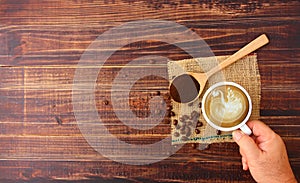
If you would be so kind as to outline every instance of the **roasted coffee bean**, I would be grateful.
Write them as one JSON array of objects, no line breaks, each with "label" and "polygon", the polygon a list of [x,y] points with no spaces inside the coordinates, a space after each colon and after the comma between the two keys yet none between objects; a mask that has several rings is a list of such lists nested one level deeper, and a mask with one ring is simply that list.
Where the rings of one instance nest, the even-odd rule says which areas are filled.
[{"label": "roasted coffee bean", "polygon": [[175,112],[171,111],[170,114],[171,116],[175,116],[176,115]]},{"label": "roasted coffee bean", "polygon": [[200,113],[196,111],[194,111],[191,113],[191,117],[194,118],[199,118],[200,117]]},{"label": "roasted coffee bean", "polygon": [[180,125],[176,125],[175,127],[177,130],[181,128],[181,126]]},{"label": "roasted coffee bean", "polygon": [[166,116],[170,118],[171,116],[170,111],[167,111],[166,115],[168,115]]},{"label": "roasted coffee bean", "polygon": [[179,137],[181,135],[177,132],[175,132],[174,135],[174,137]]},{"label": "roasted coffee bean", "polygon": [[109,101],[108,100],[104,100],[103,103],[104,105],[108,105],[109,103]]},{"label": "roasted coffee bean", "polygon": [[161,92],[160,91],[156,91],[155,95],[160,96]]},{"label": "roasted coffee bean", "polygon": [[186,124],[189,126],[192,126],[193,123],[190,121],[189,120]]},{"label": "roasted coffee bean", "polygon": [[195,143],[193,143],[192,146],[193,149],[196,149],[197,148],[197,144]]},{"label": "roasted coffee bean", "polygon": [[202,127],[203,125],[203,123],[202,122],[198,120],[197,125],[197,127]]},{"label": "roasted coffee bean", "polygon": [[168,117],[176,116],[174,115],[176,114],[172,111],[168,111]]},{"label": "roasted coffee bean", "polygon": [[199,119],[199,117],[198,117],[194,115],[195,116],[191,116],[191,120],[197,122]]},{"label": "roasted coffee bean", "polygon": [[174,119],[176,120],[173,120],[173,125],[177,125],[178,124],[178,120]]},{"label": "roasted coffee bean", "polygon": [[186,128],[186,124],[183,123],[181,127],[181,129],[185,129]]},{"label": "roasted coffee bean", "polygon": [[221,131],[219,130],[217,130],[216,133],[217,135],[221,135]]},{"label": "roasted coffee bean", "polygon": [[182,136],[181,139],[181,141],[188,141],[190,139],[188,137],[184,136]]},{"label": "roasted coffee bean", "polygon": [[197,122],[198,120],[198,118],[191,118],[192,122]]},{"label": "roasted coffee bean", "polygon": [[62,121],[58,116],[55,116],[56,122],[59,124],[57,125],[62,125],[63,122]]},{"label": "roasted coffee bean", "polygon": [[198,134],[200,134],[200,130],[199,129],[195,129],[195,133]]},{"label": "roasted coffee bean", "polygon": [[167,115],[170,119],[171,116],[172,118],[171,111],[167,111]]},{"label": "roasted coffee bean", "polygon": [[195,116],[192,118],[192,120],[195,124],[196,123],[199,121],[199,117]]},{"label": "roasted coffee bean", "polygon": [[182,122],[186,122],[186,120],[188,120],[190,118],[186,115],[182,115],[184,116],[181,116],[179,120]]},{"label": "roasted coffee bean", "polygon": [[186,134],[186,126],[182,126],[180,130],[180,134]]},{"label": "roasted coffee bean", "polygon": [[199,117],[196,117],[196,116],[192,118],[192,120],[195,124],[199,119]]},{"label": "roasted coffee bean", "polygon": [[199,108],[202,108],[202,104],[201,101],[198,105]]},{"label": "roasted coffee bean", "polygon": [[171,97],[169,93],[165,95],[167,100],[170,100],[171,98]]},{"label": "roasted coffee bean", "polygon": [[188,126],[186,129],[186,136],[189,137],[191,136],[191,130]]},{"label": "roasted coffee bean", "polygon": [[170,105],[168,107],[167,105],[167,110],[170,111],[174,108],[172,107],[174,106]]}]

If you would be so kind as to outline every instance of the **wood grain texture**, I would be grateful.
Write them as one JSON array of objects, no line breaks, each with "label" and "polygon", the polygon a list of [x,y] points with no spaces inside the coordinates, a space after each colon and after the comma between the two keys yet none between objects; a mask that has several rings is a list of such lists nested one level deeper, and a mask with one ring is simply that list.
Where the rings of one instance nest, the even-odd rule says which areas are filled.
[{"label": "wood grain texture", "polygon": [[[0,152],[0,182],[177,182],[254,182],[249,172],[242,171],[238,146],[233,143],[212,144],[205,150],[200,151],[191,144],[187,144],[177,152],[164,160],[153,164],[140,166],[126,165],[109,160],[94,150],[83,137],[77,125],[73,109],[72,96],[80,95],[80,91],[73,91],[73,80],[80,58],[89,45],[100,35],[111,28],[130,21],[152,19],[157,19],[173,21],[185,26],[196,33],[204,39],[216,55],[226,55],[231,54],[260,34],[266,33],[270,40],[269,44],[257,51],[262,84],[261,95],[261,119],[282,136],[287,146],[291,164],[296,176],[300,176],[300,83],[299,78],[300,38],[299,33],[300,21],[300,2],[279,0],[267,1],[225,1],[217,0],[211,1],[177,0],[173,1],[145,0],[49,0],[45,1],[33,0],[0,0]],[[98,76],[95,95],[97,101],[96,105],[99,115],[103,117],[106,126],[113,135],[126,142],[136,144],[150,144],[165,138],[170,132],[169,119],[167,115],[155,128],[147,130],[136,130],[125,125],[115,116],[114,110],[110,100],[110,90],[114,79],[123,67],[133,59],[149,55],[159,55],[175,60],[191,58],[186,52],[173,45],[153,40],[130,43],[115,52],[107,61]],[[149,102],[160,90],[160,95],[169,104],[167,96],[168,90],[168,83],[165,79],[157,77],[146,77],[138,80],[130,91],[130,108],[137,117],[149,117]],[[140,68],[143,73],[154,69],[166,74],[166,64],[149,63]],[[125,39],[128,33],[125,29],[123,33]],[[91,83],[85,82],[83,86]]]}]

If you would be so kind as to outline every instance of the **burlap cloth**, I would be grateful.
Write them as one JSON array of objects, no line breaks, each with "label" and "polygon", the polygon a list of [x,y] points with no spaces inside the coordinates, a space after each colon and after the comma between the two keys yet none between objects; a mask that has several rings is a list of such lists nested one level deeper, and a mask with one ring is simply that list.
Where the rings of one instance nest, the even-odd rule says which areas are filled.
[{"label": "burlap cloth", "polygon": [[[219,132],[208,124],[204,119],[201,110],[202,105],[201,102],[202,97],[206,90],[212,85],[218,82],[225,81],[230,81],[235,82],[243,86],[247,90],[251,97],[253,106],[252,114],[250,119],[258,119],[260,114],[259,110],[260,106],[260,78],[256,55],[250,55],[240,60],[228,67],[212,76],[208,81],[204,90],[199,99],[192,103],[188,104],[184,104],[178,103],[172,100],[172,105],[175,116],[170,117],[172,121],[171,125],[172,129],[172,144],[189,143],[199,143],[206,144],[222,142],[233,142],[231,132]],[[229,56],[220,56],[216,57],[212,57],[192,59],[177,61],[168,61],[168,75],[170,81],[175,77],[184,73],[185,72],[206,72],[227,58]],[[195,115],[199,118],[198,125],[194,124],[188,126],[184,125],[181,118],[185,115],[190,117]]]}]

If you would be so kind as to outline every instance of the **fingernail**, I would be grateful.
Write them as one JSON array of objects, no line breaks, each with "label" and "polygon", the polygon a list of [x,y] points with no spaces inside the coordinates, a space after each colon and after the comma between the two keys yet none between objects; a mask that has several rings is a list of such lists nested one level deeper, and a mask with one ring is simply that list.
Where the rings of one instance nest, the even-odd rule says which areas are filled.
[{"label": "fingernail", "polygon": [[237,130],[236,132],[235,130],[232,134],[235,141],[238,142],[241,138],[243,135],[243,133],[241,131]]},{"label": "fingernail", "polygon": [[242,163],[242,166],[243,170],[246,170],[246,164],[244,163]]},{"label": "fingernail", "polygon": [[247,170],[248,166],[246,161],[245,158],[242,158],[242,164],[243,170]]}]

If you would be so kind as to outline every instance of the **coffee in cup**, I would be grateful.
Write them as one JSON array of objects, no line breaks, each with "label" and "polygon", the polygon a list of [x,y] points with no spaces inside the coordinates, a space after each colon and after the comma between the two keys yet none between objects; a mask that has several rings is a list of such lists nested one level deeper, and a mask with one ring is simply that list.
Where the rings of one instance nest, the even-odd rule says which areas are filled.
[{"label": "coffee in cup", "polygon": [[224,131],[232,131],[241,128],[245,133],[250,135],[251,131],[245,123],[249,120],[251,114],[252,108],[251,98],[246,90],[242,86],[232,82],[220,82],[210,87],[205,93],[203,97],[202,102],[203,108],[202,106],[203,115],[206,121],[213,127],[219,130]]}]

